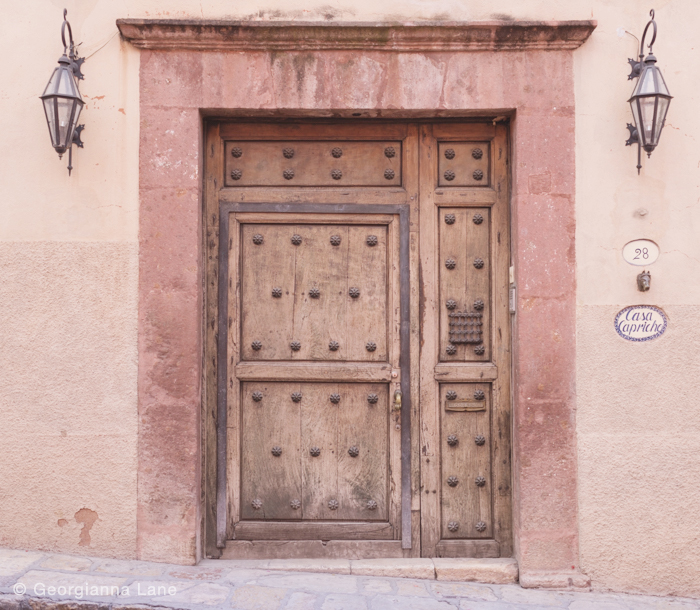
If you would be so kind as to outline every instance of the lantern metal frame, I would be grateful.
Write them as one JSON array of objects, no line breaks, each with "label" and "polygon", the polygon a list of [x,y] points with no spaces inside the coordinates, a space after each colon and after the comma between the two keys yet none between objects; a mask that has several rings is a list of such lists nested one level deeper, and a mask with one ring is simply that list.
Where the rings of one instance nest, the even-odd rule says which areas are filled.
[{"label": "lantern metal frame", "polygon": [[[655,21],[655,12],[652,8],[650,12],[651,19],[647,24],[644,30],[640,46],[639,60],[628,59],[631,69],[628,79],[640,78],[628,102],[631,106],[635,124],[626,123],[630,135],[624,145],[629,146],[636,143],[638,147],[638,160],[637,165],[638,175],[641,171],[641,151],[643,147],[649,158],[658,144],[672,97],[659,68],[655,65],[657,60],[653,53],[653,47],[657,34],[657,25]],[[646,98],[655,98],[654,109],[650,130],[651,142],[647,141],[641,130],[645,127],[643,120],[643,114],[640,101]],[[653,33],[651,41],[648,46],[649,52],[645,60],[644,45],[649,26],[653,26]],[[654,90],[650,92],[639,91],[651,78]],[[666,99],[665,108],[660,107],[660,98]],[[662,116],[658,116],[661,109]]]},{"label": "lantern metal frame", "polygon": [[[67,19],[67,9],[63,9],[64,20],[61,27],[61,38],[64,48],[63,54],[58,61],[59,66],[55,68],[41,98],[53,146],[61,159],[66,150],[69,154],[68,172],[70,176],[72,168],[72,149],[73,143],[80,148],[85,147],[80,135],[86,125],[77,123],[84,103],[78,87],[78,81],[84,79],[81,68],[85,58],[79,58],[76,44],[73,39],[71,26]],[[72,102],[68,124],[65,136],[61,137],[59,118],[59,100],[64,100]],[[66,29],[68,33],[68,44],[66,40]],[[53,102],[49,108],[48,99]]]}]

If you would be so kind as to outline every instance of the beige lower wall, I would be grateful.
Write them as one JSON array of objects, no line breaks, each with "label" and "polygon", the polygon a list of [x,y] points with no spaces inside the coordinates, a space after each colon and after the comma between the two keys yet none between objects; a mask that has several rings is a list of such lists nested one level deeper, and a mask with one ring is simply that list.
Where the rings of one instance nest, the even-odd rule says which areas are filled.
[{"label": "beige lower wall", "polygon": [[669,318],[668,330],[661,338],[645,343],[632,343],[618,337],[613,326],[613,318],[623,305],[579,306],[577,325],[577,412],[581,564],[596,588],[669,594],[700,596],[700,461],[700,373],[697,354],[700,350],[700,306],[662,306]]},{"label": "beige lower wall", "polygon": [[136,552],[137,342],[137,304],[138,244],[134,242],[0,242],[0,309],[3,321],[0,336],[0,430],[4,431],[0,464],[0,546],[51,550],[116,557],[134,557]]}]

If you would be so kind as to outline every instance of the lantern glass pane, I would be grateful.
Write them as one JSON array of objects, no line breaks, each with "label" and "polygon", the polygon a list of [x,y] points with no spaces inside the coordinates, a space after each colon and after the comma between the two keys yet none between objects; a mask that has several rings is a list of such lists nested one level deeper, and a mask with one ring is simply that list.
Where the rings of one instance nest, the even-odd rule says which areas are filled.
[{"label": "lantern glass pane", "polygon": [[656,93],[656,86],[654,76],[655,69],[652,67],[646,67],[643,72],[640,78],[640,82],[637,89],[636,94],[639,95],[648,95]]},{"label": "lantern glass pane", "polygon": [[75,83],[74,77],[71,70],[67,68],[61,68],[61,76],[57,93],[58,95],[74,97],[79,97]]},{"label": "lantern glass pane", "polygon": [[635,125],[637,128],[638,132],[641,132],[640,121],[639,110],[637,100],[638,99],[634,98],[630,102],[631,108],[633,115]]},{"label": "lantern glass pane", "polygon": [[67,148],[69,144],[68,138],[72,135],[72,125],[71,118],[72,118],[75,101],[71,99],[61,98],[56,98],[56,101],[58,113],[58,133],[59,141],[58,143],[60,147]]},{"label": "lantern glass pane", "polygon": [[656,105],[656,96],[652,96],[639,99],[641,126],[638,125],[643,146],[652,145],[656,145],[653,141],[654,120],[654,116]]},{"label": "lantern glass pane", "polygon": [[43,99],[43,104],[50,133],[52,144],[55,148],[58,144],[58,141],[56,129],[55,114],[55,108],[54,104],[55,98]]},{"label": "lantern glass pane", "polygon": [[58,82],[60,78],[60,66],[54,70],[54,71],[47,85],[43,94],[44,96],[54,94],[57,88]]},{"label": "lantern glass pane", "polygon": [[668,108],[670,102],[670,98],[659,97],[658,100],[657,114],[655,127],[653,135],[653,141],[654,145],[658,144],[661,132],[664,126],[665,118]]},{"label": "lantern glass pane", "polygon": [[661,71],[657,69],[656,71],[657,77],[658,89],[659,93],[664,95],[671,96],[666,85],[665,80],[662,75]]}]

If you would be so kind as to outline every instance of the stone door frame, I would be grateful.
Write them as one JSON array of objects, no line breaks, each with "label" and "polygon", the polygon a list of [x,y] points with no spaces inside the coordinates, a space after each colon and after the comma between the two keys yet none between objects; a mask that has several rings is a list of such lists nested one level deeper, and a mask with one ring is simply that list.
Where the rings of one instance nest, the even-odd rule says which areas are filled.
[{"label": "stone door frame", "polygon": [[203,318],[204,272],[213,236],[203,234],[202,201],[208,185],[202,178],[204,116],[381,118],[510,117],[512,156],[511,222],[513,262],[517,287],[517,310],[513,330],[513,482],[514,544],[523,586],[572,586],[586,581],[579,571],[575,413],[575,135],[573,51],[591,35],[595,22],[505,22],[397,24],[342,24],[263,22],[222,22],[133,19],[117,21],[122,37],[142,51],[140,74],[140,173],[139,334],[138,557],[145,560],[193,563],[205,552],[206,464],[203,417],[203,338],[210,321]]}]

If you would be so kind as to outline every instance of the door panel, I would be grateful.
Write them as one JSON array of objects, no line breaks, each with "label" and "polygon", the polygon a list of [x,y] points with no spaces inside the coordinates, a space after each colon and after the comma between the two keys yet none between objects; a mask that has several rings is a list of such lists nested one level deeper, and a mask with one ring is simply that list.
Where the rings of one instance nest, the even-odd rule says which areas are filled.
[{"label": "door panel", "polygon": [[[207,127],[206,188],[207,304],[205,407],[207,518],[207,553],[232,558],[315,557],[495,557],[512,555],[510,444],[510,315],[508,309],[508,271],[510,263],[508,126],[492,121],[464,123],[449,120],[417,123],[384,122],[266,123],[210,122]],[[216,517],[216,546],[211,543],[211,515]],[[212,480],[216,480],[216,507],[211,502]]]},{"label": "door panel", "polygon": [[[240,429],[228,430],[240,439],[240,491],[232,490],[232,501],[239,504],[238,519],[231,524],[234,538],[268,540],[281,536],[288,540],[394,538],[400,535],[399,519],[401,500],[401,412],[392,410],[391,392],[400,386],[400,372],[399,237],[397,215],[329,214],[280,214],[230,213],[228,222],[230,235],[229,268],[230,354],[240,345],[241,359],[233,369],[228,391],[232,422],[240,418]],[[233,311],[242,311],[237,333]],[[240,398],[235,400],[237,383]]]}]

